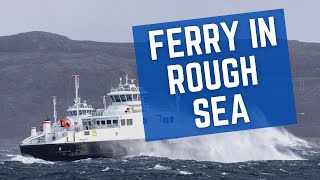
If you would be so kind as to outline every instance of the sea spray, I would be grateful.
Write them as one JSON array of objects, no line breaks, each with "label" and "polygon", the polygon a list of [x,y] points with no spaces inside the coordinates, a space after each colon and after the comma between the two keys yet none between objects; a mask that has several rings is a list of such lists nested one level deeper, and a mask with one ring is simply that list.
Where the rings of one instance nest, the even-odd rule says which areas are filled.
[{"label": "sea spray", "polygon": [[203,136],[184,138],[166,141],[155,141],[146,143],[142,146],[132,147],[132,149],[139,150],[139,155],[155,156],[162,157],[167,157],[171,159],[195,160],[204,161],[208,161],[223,162],[227,163],[232,162],[251,161],[264,160],[300,160],[303,158],[293,152],[293,148],[301,146],[304,147],[308,146],[307,142],[291,134],[282,128],[266,128],[260,129],[234,132]]}]

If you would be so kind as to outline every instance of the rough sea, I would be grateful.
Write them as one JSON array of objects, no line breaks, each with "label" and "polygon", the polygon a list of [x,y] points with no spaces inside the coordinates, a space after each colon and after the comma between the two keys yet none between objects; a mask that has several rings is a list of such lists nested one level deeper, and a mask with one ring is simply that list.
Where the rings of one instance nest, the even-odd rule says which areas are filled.
[{"label": "rough sea", "polygon": [[309,143],[286,132],[280,129],[266,129],[255,131],[247,131],[215,135],[185,139],[175,142],[181,144],[180,147],[175,146],[175,149],[169,149],[160,145],[155,143],[152,148],[146,150],[140,154],[130,155],[121,158],[109,159],[111,158],[86,159],[70,162],[54,162],[46,161],[30,157],[21,156],[18,145],[10,144],[1,144],[0,151],[0,179],[320,179],[320,148],[318,145]]}]

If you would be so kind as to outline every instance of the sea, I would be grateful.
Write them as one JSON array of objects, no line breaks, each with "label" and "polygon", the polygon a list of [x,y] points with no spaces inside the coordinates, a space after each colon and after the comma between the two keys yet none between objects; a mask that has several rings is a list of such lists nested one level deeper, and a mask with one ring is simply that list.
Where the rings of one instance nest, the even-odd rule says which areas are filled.
[{"label": "sea", "polygon": [[21,156],[19,149],[18,144],[1,144],[0,149],[0,179],[291,179],[320,179],[320,148],[319,144],[309,142],[280,129],[263,129],[265,130],[239,132],[191,138],[185,138],[176,142],[175,149],[171,149],[167,147],[163,147],[155,142],[150,149],[141,150],[141,153],[128,155],[120,158],[110,158],[84,159],[71,162],[53,162],[29,157]]}]

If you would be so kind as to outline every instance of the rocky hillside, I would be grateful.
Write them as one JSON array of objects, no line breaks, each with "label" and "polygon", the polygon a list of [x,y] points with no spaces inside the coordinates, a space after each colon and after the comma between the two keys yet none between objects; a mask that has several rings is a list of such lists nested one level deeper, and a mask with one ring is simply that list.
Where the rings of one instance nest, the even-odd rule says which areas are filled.
[{"label": "rocky hillside", "polygon": [[[80,95],[96,108],[102,107],[102,101],[101,96],[108,92],[111,86],[118,84],[118,78],[125,75],[127,73],[131,76],[136,77],[136,69],[133,43],[109,43],[85,41],[76,41],[60,35],[43,32],[29,32],[10,36],[0,37],[0,115],[2,124],[0,127],[0,139],[11,139],[20,140],[29,134],[30,126],[39,125],[47,116],[51,117],[52,111],[51,96],[58,95],[58,113],[60,117],[65,115],[65,111],[68,105],[72,103],[74,94],[73,89],[73,82],[71,78],[72,74],[80,74]],[[320,101],[320,44],[291,41],[289,45],[292,64],[292,70],[294,78],[297,111],[299,119],[299,125],[288,127],[291,131],[300,136],[313,137],[320,137],[320,121],[318,118],[320,115],[320,108],[317,106]]]}]

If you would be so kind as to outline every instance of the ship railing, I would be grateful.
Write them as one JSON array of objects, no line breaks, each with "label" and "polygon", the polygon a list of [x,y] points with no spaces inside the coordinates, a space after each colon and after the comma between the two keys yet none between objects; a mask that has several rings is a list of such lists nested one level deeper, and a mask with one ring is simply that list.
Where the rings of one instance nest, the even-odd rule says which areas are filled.
[{"label": "ship railing", "polygon": [[120,87],[116,88],[113,88],[112,87],[111,92],[126,91],[139,91],[140,90],[139,87]]}]

